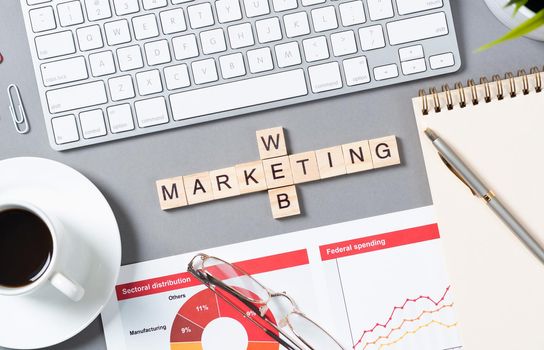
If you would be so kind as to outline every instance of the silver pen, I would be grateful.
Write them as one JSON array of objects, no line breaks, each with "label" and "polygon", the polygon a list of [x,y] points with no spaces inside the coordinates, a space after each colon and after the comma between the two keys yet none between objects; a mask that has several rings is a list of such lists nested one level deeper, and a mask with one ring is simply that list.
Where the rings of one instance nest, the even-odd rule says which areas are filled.
[{"label": "silver pen", "polygon": [[492,191],[473,173],[452,149],[448,146],[446,142],[440,138],[431,129],[427,128],[424,132],[437,150],[442,160],[451,171],[463,182],[469,187],[473,194],[483,199],[492,210],[526,246],[544,265],[544,249],[502,204]]}]

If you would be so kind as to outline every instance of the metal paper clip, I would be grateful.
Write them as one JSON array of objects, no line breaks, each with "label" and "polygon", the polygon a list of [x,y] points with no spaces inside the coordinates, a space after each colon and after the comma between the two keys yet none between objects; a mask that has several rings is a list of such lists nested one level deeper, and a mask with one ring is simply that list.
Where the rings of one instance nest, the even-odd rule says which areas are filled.
[{"label": "metal paper clip", "polygon": [[[29,125],[24,108],[23,102],[20,93],[18,86],[14,84],[10,84],[7,88],[8,97],[10,103],[9,108],[11,115],[16,131],[20,134],[25,134],[30,130]],[[16,112],[13,94],[12,95],[12,90],[15,90],[15,95],[18,105],[19,116]]]}]

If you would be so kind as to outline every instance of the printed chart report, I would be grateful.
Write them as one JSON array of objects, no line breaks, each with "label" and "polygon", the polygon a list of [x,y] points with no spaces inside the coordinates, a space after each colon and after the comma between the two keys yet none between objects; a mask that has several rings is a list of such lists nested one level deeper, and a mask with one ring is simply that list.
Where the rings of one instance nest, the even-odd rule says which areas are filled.
[{"label": "printed chart report", "polygon": [[[432,206],[300,231],[278,236],[211,249],[204,252],[233,262],[253,275],[263,284],[275,291],[286,292],[295,299],[300,309],[327,329],[348,349],[363,350],[451,350],[462,348],[455,311],[455,303],[445,270],[439,233]],[[284,348],[185,271],[195,252],[122,267],[114,295],[102,314],[108,350],[279,350]],[[285,312],[271,303],[268,316],[277,323]]]}]

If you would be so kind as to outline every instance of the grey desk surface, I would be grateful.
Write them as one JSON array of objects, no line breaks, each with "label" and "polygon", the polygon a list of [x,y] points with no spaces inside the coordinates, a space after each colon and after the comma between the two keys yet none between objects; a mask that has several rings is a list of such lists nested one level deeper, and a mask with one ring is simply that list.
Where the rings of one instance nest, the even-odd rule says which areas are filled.
[{"label": "grey desk surface", "polygon": [[[0,6],[0,50],[6,59],[0,66],[0,159],[21,156],[35,156],[53,159],[69,165],[86,175],[101,189],[113,208],[121,230],[123,254],[122,263],[126,264],[272,235],[426,205],[431,201],[411,107],[411,99],[419,89],[468,79],[543,64],[544,43],[523,39],[477,55],[474,49],[505,32],[505,28],[491,15],[482,0],[453,0],[452,4],[459,42],[464,61],[462,70],[455,74],[346,96],[199,125],[113,143],[62,153],[55,152],[48,146],[19,0],[2,0]],[[258,158],[254,131],[275,126],[285,126],[291,152],[300,152],[362,139],[394,134],[400,138],[403,166],[299,186],[304,215],[280,221],[272,220],[267,195],[262,193],[187,208],[166,213],[159,211],[153,182],[157,179],[224,167]],[[12,81],[20,86],[32,127],[31,133],[22,137],[15,133],[9,117],[5,88]],[[58,349],[106,349],[100,318],[79,335],[53,348]]]}]

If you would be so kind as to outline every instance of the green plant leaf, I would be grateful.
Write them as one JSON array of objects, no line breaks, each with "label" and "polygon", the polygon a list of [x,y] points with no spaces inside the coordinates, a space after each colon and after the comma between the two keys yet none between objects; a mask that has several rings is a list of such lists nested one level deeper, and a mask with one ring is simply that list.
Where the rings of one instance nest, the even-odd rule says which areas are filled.
[{"label": "green plant leaf", "polygon": [[502,37],[491,42],[481,47],[476,50],[478,52],[484,51],[496,45],[504,42],[510,40],[518,38],[531,32],[535,30],[544,25],[544,10],[541,10],[532,17],[521,24]]},{"label": "green plant leaf", "polygon": [[514,16],[518,13],[519,9],[527,4],[529,0],[511,0],[504,6],[507,7],[515,5],[515,7],[513,15]]}]

